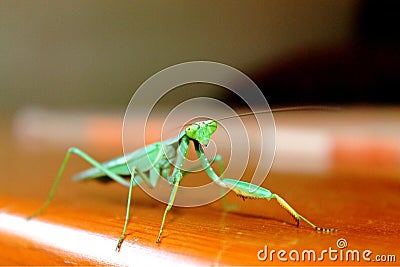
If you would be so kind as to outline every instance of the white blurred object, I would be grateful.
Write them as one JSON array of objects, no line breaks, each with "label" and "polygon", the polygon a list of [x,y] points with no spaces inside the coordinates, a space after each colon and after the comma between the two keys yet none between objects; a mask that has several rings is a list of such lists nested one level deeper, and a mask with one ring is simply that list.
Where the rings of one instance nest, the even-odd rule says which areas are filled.
[{"label": "white blurred object", "polygon": [[333,148],[334,139],[327,133],[316,129],[311,129],[283,126],[276,129],[276,150],[274,162],[271,170],[298,173],[309,173],[320,174],[325,172],[330,169],[331,161],[331,152]]},{"label": "white blurred object", "polygon": [[[276,152],[271,172],[302,175],[320,175],[339,172],[361,175],[373,174],[383,176],[400,177],[400,109],[370,109],[361,108],[346,110],[332,114],[313,112],[304,113],[296,112],[275,115],[276,133]],[[89,148],[107,152],[111,150],[121,152],[123,115],[116,112],[74,111],[51,110],[33,107],[24,109],[17,113],[14,119],[13,132],[22,149],[31,148],[36,149],[51,148],[58,149],[72,146]],[[259,126],[250,120],[244,120],[252,149],[257,149],[260,145],[258,137]],[[156,116],[149,123],[153,131],[149,131],[148,143],[160,141],[160,134],[157,130],[163,121]],[[222,142],[216,142],[217,150],[224,152],[230,149]],[[137,142],[133,136],[132,142]]]}]

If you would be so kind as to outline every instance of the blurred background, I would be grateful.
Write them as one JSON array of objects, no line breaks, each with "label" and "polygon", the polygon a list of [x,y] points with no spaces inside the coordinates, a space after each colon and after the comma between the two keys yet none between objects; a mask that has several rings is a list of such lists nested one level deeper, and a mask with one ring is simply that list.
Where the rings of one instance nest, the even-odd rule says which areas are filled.
[{"label": "blurred background", "polygon": [[[264,92],[271,106],[316,103],[398,104],[400,100],[396,92],[399,87],[399,59],[398,1],[317,0],[223,1],[187,1],[181,2],[167,1],[7,1],[1,0],[0,5],[0,108],[2,112],[13,112],[27,105],[36,105],[57,108],[95,108],[124,110],[132,94],[147,78],[166,67],[187,61],[198,60],[207,60],[220,62],[238,69],[251,77]],[[225,96],[233,101],[232,96]]]}]

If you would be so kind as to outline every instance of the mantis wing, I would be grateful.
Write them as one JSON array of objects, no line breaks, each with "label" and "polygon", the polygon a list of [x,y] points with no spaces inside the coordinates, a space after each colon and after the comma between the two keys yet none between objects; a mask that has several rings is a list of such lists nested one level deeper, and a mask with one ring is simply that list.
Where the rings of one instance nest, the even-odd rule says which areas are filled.
[{"label": "mantis wing", "polygon": [[[164,160],[175,161],[175,154],[179,139],[184,134],[183,130],[177,137],[169,139],[163,142],[155,143],[140,149],[134,151],[124,156],[121,156],[102,163],[103,166],[112,172],[122,176],[131,176],[128,165],[134,167],[144,173],[149,171],[153,168],[158,168],[166,164]],[[103,171],[95,167],[81,172],[73,176],[73,181],[79,181],[91,179],[96,179],[102,182],[108,182],[113,181],[105,175]],[[161,175],[166,172],[158,171]]]}]

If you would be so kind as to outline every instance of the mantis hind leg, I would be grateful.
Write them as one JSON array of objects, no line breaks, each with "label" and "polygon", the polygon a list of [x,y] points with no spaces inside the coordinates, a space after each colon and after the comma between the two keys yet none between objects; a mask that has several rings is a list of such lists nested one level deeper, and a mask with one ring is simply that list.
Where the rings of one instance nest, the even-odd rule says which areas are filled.
[{"label": "mantis hind leg", "polygon": [[[81,150],[72,146],[68,150],[65,156],[55,181],[47,199],[40,208],[40,209],[28,217],[28,220],[33,218],[41,214],[47,207],[53,199],[65,168],[68,163],[71,154],[75,154],[79,156],[91,164],[105,173],[109,177],[113,180],[125,186],[127,185],[127,181],[122,177],[106,168],[100,163]],[[138,184],[134,178],[135,171],[146,183],[150,183],[150,179],[143,173],[135,168],[132,168],[132,176],[130,182],[128,183],[129,187],[127,206],[125,219],[123,231],[121,235],[117,245],[116,250],[119,250],[121,246],[125,236],[130,215],[130,208],[131,202],[132,188]]]},{"label": "mantis hind leg", "polygon": [[333,232],[337,230],[334,229],[318,227],[296,211],[281,197],[277,194],[273,193],[267,189],[262,187],[256,186],[256,185],[241,181],[230,179],[222,179],[223,183],[238,195],[244,198],[265,199],[269,200],[276,199],[279,204],[296,220],[297,226],[299,226],[300,220],[303,220],[316,230],[324,232]]},{"label": "mantis hind leg", "polygon": [[71,154],[75,154],[79,156],[94,166],[101,170],[109,177],[115,181],[123,185],[127,185],[127,181],[124,180],[124,178],[112,172],[106,168],[100,163],[81,150],[71,146],[68,150],[65,156],[55,181],[50,192],[48,197],[39,210],[38,210],[27,218],[28,220],[33,218],[41,214],[47,207],[53,199],[55,195],[57,189],[63,173],[71,155]]}]

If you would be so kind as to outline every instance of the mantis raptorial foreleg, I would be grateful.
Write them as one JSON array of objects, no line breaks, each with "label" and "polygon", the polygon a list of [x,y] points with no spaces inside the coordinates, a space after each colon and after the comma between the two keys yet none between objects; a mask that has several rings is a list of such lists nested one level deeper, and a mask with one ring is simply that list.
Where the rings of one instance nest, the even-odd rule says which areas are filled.
[{"label": "mantis raptorial foreleg", "polygon": [[[213,159],[209,160],[208,161],[210,165],[214,163],[217,163],[219,168],[220,177],[221,179],[225,171],[225,163],[221,155],[216,155]],[[237,205],[228,203],[224,195],[226,193],[224,189],[222,187],[221,189],[222,203],[223,207],[226,212],[234,211],[238,209]],[[199,168],[203,166],[204,165],[199,165],[191,168],[187,170],[184,170],[181,172],[183,177],[184,176],[189,173],[191,173],[198,170]]]},{"label": "mantis raptorial foreleg", "polygon": [[[238,210],[238,206],[234,204],[229,204],[225,196],[225,190],[222,186],[221,188],[221,195],[224,195],[222,198],[222,204],[225,212],[229,212]],[[220,174],[219,179],[223,179],[223,177],[225,170],[225,163],[222,158],[219,161],[219,172]]]},{"label": "mantis raptorial foreleg", "polygon": [[208,162],[203,150],[201,146],[198,142],[195,142],[195,146],[196,152],[202,164],[210,178],[214,180],[217,184],[223,187],[231,189],[233,191],[238,195],[244,198],[265,199],[270,200],[274,198],[278,201],[278,203],[294,217],[296,221],[298,227],[300,219],[304,220],[306,222],[315,229],[319,231],[328,232],[333,232],[337,230],[333,229],[323,228],[317,226],[301,215],[296,211],[282,198],[278,195],[272,192],[267,189],[247,182],[226,178],[222,178],[217,175],[214,171],[211,166]]},{"label": "mantis raptorial foreleg", "polygon": [[227,178],[222,181],[229,187],[238,195],[244,198],[265,199],[267,200],[276,199],[279,204],[287,211],[291,214],[296,221],[298,227],[301,218],[302,219],[316,230],[326,232],[332,232],[336,231],[335,229],[323,228],[317,226],[304,217],[296,211],[282,198],[277,194],[273,193],[267,189],[262,187],[256,186],[247,182],[239,181]]}]

